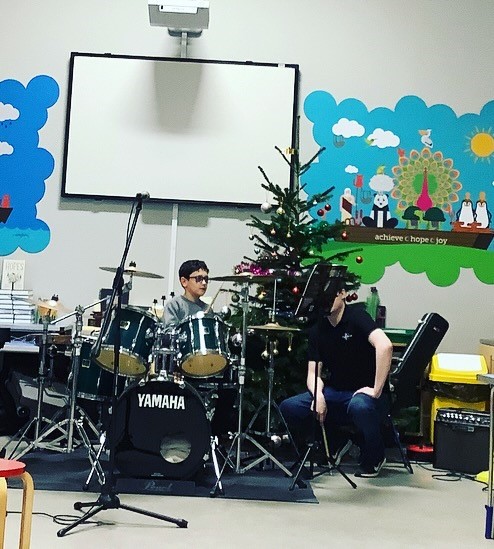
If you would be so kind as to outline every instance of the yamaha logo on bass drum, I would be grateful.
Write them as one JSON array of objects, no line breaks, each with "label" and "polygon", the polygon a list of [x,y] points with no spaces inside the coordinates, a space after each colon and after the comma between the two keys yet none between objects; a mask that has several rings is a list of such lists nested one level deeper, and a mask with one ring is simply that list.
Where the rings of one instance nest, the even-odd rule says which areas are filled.
[{"label": "yamaha logo on bass drum", "polygon": [[138,404],[140,408],[160,408],[178,410],[185,410],[185,397],[180,395],[156,394],[138,394]]}]

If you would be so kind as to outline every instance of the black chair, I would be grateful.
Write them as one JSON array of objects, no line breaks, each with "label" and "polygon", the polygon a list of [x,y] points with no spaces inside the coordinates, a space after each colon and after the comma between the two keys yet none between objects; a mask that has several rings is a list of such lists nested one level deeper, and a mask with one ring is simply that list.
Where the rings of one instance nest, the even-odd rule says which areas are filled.
[{"label": "black chair", "polygon": [[393,420],[394,416],[403,408],[420,405],[420,391],[424,372],[430,362],[449,327],[449,323],[437,313],[427,313],[421,319],[413,335],[402,356],[393,361],[389,379],[391,391],[391,407],[387,422],[392,431],[394,441],[400,452],[403,463],[409,472],[414,473],[411,464],[401,442],[398,430]]}]

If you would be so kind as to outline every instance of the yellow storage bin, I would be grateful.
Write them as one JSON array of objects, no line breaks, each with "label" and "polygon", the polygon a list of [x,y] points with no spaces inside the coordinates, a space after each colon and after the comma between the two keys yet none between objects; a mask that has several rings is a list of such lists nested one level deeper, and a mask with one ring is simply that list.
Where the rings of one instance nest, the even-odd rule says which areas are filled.
[{"label": "yellow storage bin", "polygon": [[[488,370],[485,357],[481,355],[468,354],[438,353],[432,357],[429,375],[429,380],[435,394],[432,402],[430,419],[431,423],[430,439],[433,443],[434,431],[434,423],[438,408],[463,408],[484,411],[488,408],[488,400],[484,397],[487,393],[485,385],[478,383],[476,374],[486,374]],[[459,395],[467,395],[471,397],[476,391],[479,395],[478,399],[470,397],[468,401],[461,397],[455,398],[455,392]],[[469,391],[462,391],[462,385],[470,385]],[[476,384],[479,389],[471,386]]]},{"label": "yellow storage bin", "polygon": [[477,374],[487,374],[487,366],[485,358],[483,355],[470,354],[438,353],[432,358],[429,376],[430,381],[453,383],[477,384]]}]

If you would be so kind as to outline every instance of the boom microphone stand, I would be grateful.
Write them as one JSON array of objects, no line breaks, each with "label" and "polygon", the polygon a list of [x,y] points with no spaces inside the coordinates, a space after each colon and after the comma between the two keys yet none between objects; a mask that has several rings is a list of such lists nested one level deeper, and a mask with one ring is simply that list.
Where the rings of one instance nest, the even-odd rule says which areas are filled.
[{"label": "boom microphone stand", "polygon": [[140,212],[142,208],[143,194],[136,194],[137,201],[132,205],[131,216],[134,211],[132,223],[128,231],[124,250],[120,265],[117,270],[114,278],[110,300],[105,313],[105,321],[103,325],[108,325],[108,319],[111,314],[112,308],[116,297],[115,321],[118,328],[115,332],[113,386],[111,405],[111,411],[108,434],[109,446],[109,456],[108,473],[102,486],[100,495],[96,501],[87,503],[78,502],[74,503],[74,509],[79,511],[85,507],[91,508],[85,514],[68,526],[58,531],[57,536],[62,537],[75,527],[87,521],[102,510],[122,508],[146,516],[173,523],[182,528],[186,528],[188,524],[187,520],[174,518],[141,509],[121,503],[115,489],[115,477],[114,473],[115,463],[115,425],[117,397],[117,387],[119,371],[119,359],[121,339],[121,332],[120,327],[122,300],[123,274],[128,253]]},{"label": "boom microphone stand", "polygon": [[[314,313],[323,314],[325,310],[330,310],[341,285],[342,278],[346,271],[346,267],[342,266],[320,263],[315,265],[310,275],[295,314],[296,317],[307,316]],[[307,445],[306,450],[294,465],[298,467],[289,490],[293,490],[298,482],[306,461],[310,461],[310,479],[314,478],[332,470],[336,469],[355,490],[358,486],[350,479],[330,455],[324,423],[321,425],[325,454],[331,466],[325,468],[320,472],[314,475],[313,466],[313,453],[317,448],[315,428],[319,421],[317,415],[317,391],[319,368],[317,363],[314,372],[314,382],[312,410],[313,417],[311,441]]]}]

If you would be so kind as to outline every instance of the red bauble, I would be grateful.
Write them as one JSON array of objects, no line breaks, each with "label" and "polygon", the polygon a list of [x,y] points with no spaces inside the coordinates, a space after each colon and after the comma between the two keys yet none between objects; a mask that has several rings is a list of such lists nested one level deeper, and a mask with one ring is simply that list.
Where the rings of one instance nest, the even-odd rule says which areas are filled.
[{"label": "red bauble", "polygon": [[326,211],[330,211],[331,209],[331,205],[329,204],[325,204],[324,208]]},{"label": "red bauble", "polygon": [[300,290],[298,290],[300,289],[296,286],[292,288],[292,293],[296,295],[297,294],[298,294]]},{"label": "red bauble", "polygon": [[324,216],[325,212],[325,210],[321,208],[317,210],[317,215],[321,217]]},{"label": "red bauble", "polygon": [[361,256],[357,256],[356,259],[355,259],[358,264],[361,264],[363,261],[363,257]]},{"label": "red bauble", "polygon": [[354,291],[351,295],[352,301],[354,301],[358,300],[358,296]]},{"label": "red bauble", "polygon": [[343,231],[341,235],[341,237],[343,240],[347,240],[348,238],[348,233],[345,231]]}]

